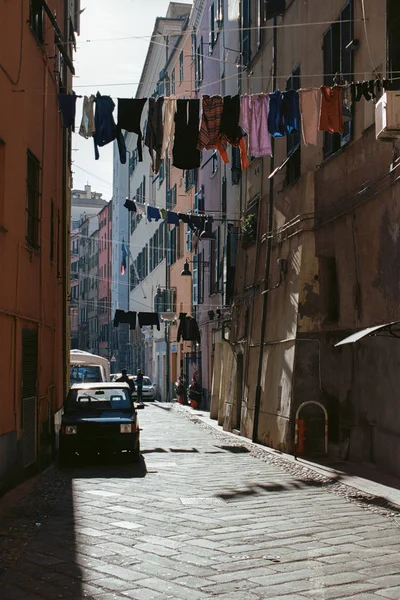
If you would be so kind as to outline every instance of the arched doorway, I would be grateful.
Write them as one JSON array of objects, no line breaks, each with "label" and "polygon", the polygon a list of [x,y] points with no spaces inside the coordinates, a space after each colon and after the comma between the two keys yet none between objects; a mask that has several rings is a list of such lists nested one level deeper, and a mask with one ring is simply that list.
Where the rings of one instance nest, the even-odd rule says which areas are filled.
[{"label": "arched doorway", "polygon": [[315,401],[306,401],[301,404],[296,411],[295,434],[295,444],[294,453],[297,458],[297,455],[309,456],[328,455],[328,414],[326,409],[322,403]]}]

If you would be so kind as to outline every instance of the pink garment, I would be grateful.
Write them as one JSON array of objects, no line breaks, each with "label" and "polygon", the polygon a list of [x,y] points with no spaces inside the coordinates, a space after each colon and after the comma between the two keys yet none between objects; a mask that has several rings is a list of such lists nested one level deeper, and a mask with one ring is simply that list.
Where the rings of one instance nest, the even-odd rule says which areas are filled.
[{"label": "pink garment", "polygon": [[272,151],[270,135],[268,129],[269,98],[268,94],[262,94],[245,95],[241,97],[240,117],[239,124],[248,135],[248,155],[257,157],[267,155],[272,155]]},{"label": "pink garment", "polygon": [[310,88],[308,89],[298,89],[299,97],[299,101],[302,125],[303,140],[305,145],[311,144],[316,146],[318,142],[317,135],[319,123],[320,112],[321,92],[319,88]]}]

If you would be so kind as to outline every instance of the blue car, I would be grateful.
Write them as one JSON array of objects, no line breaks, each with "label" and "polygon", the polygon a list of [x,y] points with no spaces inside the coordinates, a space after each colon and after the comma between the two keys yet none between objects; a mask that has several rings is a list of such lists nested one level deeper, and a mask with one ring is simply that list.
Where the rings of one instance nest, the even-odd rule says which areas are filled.
[{"label": "blue car", "polygon": [[135,407],[128,384],[123,382],[103,383],[90,383],[76,384],[72,386],[65,400],[60,435],[59,456],[61,466],[67,464],[78,455],[92,453],[109,455],[116,453],[127,453],[135,463],[140,457],[140,432],[136,409],[144,406]]}]

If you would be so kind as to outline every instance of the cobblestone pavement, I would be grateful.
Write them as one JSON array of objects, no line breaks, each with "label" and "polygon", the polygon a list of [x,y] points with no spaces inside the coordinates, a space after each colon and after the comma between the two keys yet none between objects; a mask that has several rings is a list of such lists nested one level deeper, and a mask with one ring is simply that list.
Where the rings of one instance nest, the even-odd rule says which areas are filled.
[{"label": "cobblestone pavement", "polygon": [[176,406],[154,402],[141,412],[143,461],[136,466],[118,462],[103,464],[79,464],[65,471],[50,469],[28,496],[0,521],[0,600],[72,598],[158,600],[168,599],[190,600],[219,598],[225,600],[327,600],[339,598],[362,600],[400,599],[400,540],[397,507],[384,506],[376,498],[363,494],[267,453],[257,450],[240,438],[235,440],[202,424]]}]

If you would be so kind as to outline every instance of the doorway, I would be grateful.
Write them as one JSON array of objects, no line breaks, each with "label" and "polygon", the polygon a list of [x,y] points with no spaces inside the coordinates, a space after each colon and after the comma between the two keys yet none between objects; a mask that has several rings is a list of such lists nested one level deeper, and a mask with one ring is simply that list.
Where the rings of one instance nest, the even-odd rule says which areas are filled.
[{"label": "doorway", "polygon": [[37,329],[23,329],[22,334],[22,431],[23,467],[26,468],[35,463],[37,459],[37,377],[38,355],[38,334]]},{"label": "doorway", "polygon": [[243,398],[243,382],[244,364],[243,353],[237,355],[236,385],[236,424],[235,428],[240,431],[241,423],[242,404]]}]

